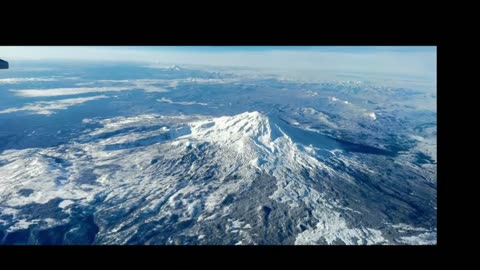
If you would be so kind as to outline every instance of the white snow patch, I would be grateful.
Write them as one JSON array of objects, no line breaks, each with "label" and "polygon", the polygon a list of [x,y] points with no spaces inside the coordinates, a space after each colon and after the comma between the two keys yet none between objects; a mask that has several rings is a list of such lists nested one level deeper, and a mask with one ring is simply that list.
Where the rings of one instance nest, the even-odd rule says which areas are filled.
[{"label": "white snow patch", "polygon": [[35,224],[39,221],[38,219],[34,220],[19,219],[14,225],[9,227],[7,230],[9,232],[10,232],[23,229],[28,229],[30,225]]},{"label": "white snow patch", "polygon": [[339,240],[348,245],[362,245],[383,244],[387,242],[382,235],[381,231],[369,228],[348,228],[346,222],[340,217],[338,213],[325,211],[326,212],[320,213],[324,216],[317,225],[315,229],[310,229],[303,232],[298,235],[295,242],[296,245],[309,245],[316,244],[319,240],[323,239],[330,245]]},{"label": "white snow patch", "polygon": [[412,134],[410,134],[409,137],[417,141],[421,142],[425,141],[425,138],[424,137]]},{"label": "white snow patch", "polygon": [[73,204],[74,202],[71,200],[62,200],[64,201],[60,202],[58,206],[63,209]]},{"label": "white snow patch", "polygon": [[376,121],[377,117],[375,113],[373,112],[369,112],[371,113],[367,113],[367,116],[374,121],[375,119]]},{"label": "white snow patch", "polygon": [[345,104],[350,104],[350,102],[348,101],[339,99],[335,97],[329,97],[329,100],[332,102],[337,102]]},{"label": "white snow patch", "polygon": [[435,232],[427,232],[415,236],[401,237],[400,241],[408,245],[436,245],[437,243],[437,233]]}]

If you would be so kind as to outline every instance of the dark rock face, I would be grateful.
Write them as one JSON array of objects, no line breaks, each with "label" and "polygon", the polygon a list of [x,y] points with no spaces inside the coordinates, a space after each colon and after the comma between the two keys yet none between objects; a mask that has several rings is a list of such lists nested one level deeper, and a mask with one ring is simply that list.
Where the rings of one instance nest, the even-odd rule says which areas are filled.
[{"label": "dark rock face", "polygon": [[0,69],[8,69],[9,67],[9,66],[8,62],[5,61],[0,59]]}]

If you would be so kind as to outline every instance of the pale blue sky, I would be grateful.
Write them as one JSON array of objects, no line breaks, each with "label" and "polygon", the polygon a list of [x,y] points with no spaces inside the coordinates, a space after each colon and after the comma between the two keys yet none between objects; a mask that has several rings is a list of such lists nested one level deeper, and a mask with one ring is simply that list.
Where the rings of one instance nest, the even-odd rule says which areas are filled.
[{"label": "pale blue sky", "polygon": [[231,67],[249,67],[265,69],[302,70],[366,73],[379,73],[432,78],[436,78],[436,46],[430,46],[175,46],[45,46],[41,47],[29,46],[0,46],[0,57],[10,62],[21,60],[86,60],[109,61],[129,61],[151,63],[166,63],[192,65],[205,65]]}]

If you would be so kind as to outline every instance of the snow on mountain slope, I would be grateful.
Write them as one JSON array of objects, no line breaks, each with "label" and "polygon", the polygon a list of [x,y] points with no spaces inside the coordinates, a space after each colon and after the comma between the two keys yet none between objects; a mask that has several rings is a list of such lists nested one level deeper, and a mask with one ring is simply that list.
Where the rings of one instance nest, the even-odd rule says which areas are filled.
[{"label": "snow on mountain slope", "polygon": [[[153,114],[107,119],[85,119],[86,132],[68,144],[53,148],[4,151],[0,159],[0,218],[7,233],[20,225],[14,220],[20,220],[27,227],[40,222],[30,213],[21,212],[22,207],[44,205],[53,201],[52,211],[58,208],[72,218],[72,209],[93,207],[94,220],[98,230],[94,242],[100,244],[186,244],[190,243],[221,244],[368,244],[399,243],[424,239],[416,234],[402,232],[389,224],[405,222],[405,216],[395,216],[380,207],[372,197],[386,196],[377,200],[391,200],[395,207],[404,207],[407,216],[417,207],[417,202],[399,198],[380,183],[369,183],[367,178],[358,178],[357,174],[376,174],[359,156],[346,152],[338,142],[288,125],[279,119],[269,117],[258,112],[246,112],[238,115],[213,118],[204,116],[162,116]],[[68,223],[68,217],[63,218],[40,226],[51,226]],[[414,226],[430,226],[420,222]]]}]

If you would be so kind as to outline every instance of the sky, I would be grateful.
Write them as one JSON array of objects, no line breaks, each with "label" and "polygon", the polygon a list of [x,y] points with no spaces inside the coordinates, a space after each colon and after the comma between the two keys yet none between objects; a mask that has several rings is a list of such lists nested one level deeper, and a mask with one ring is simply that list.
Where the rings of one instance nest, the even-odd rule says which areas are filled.
[{"label": "sky", "polygon": [[228,67],[248,67],[264,69],[294,70],[298,71],[305,70],[364,73],[385,74],[436,79],[436,46],[430,46],[0,46],[0,58],[10,62],[22,60],[78,60],[146,62],[151,64],[160,63],[195,65],[204,65]]}]

